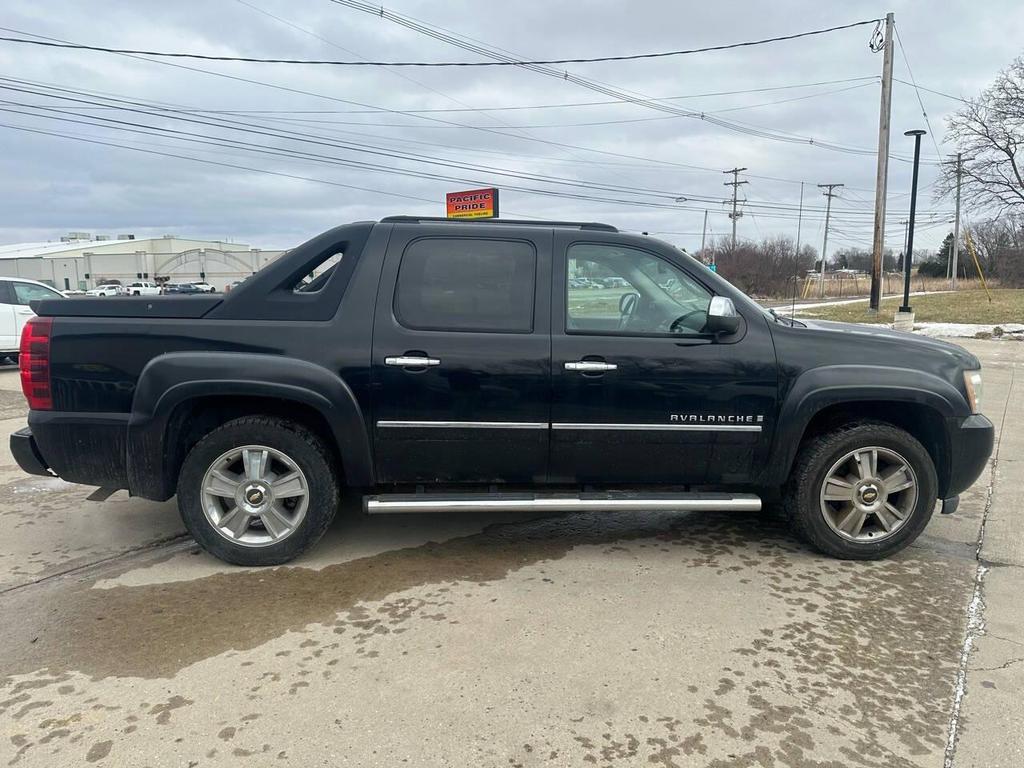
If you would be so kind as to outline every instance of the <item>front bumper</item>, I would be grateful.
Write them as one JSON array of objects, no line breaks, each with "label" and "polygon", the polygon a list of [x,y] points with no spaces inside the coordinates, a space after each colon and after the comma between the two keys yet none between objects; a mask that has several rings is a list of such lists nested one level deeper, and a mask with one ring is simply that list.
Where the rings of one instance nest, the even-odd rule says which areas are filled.
[{"label": "front bumper", "polygon": [[975,414],[963,419],[950,419],[949,429],[950,447],[950,463],[948,483],[941,493],[942,498],[955,496],[968,489],[981,475],[992,452],[994,443],[994,426],[988,418],[980,414]]},{"label": "front bumper", "polygon": [[10,446],[13,457],[21,469],[29,474],[51,476],[53,474],[46,463],[34,439],[30,428],[26,427],[10,435]]}]

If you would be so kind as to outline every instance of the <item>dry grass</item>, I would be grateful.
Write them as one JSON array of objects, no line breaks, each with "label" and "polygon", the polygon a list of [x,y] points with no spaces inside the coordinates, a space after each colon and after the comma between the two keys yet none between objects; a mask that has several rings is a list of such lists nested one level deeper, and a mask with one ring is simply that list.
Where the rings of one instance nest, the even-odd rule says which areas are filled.
[{"label": "dry grass", "polygon": [[[1024,323],[1024,289],[991,289],[991,303],[984,290],[970,289],[945,294],[911,297],[910,302],[915,315],[915,322],[940,322],[990,324],[1007,323]],[[900,298],[892,297],[883,300],[879,314],[869,315],[867,301],[830,307],[820,307],[801,312],[796,316],[818,319],[866,323],[891,322],[896,311],[901,302]]]},{"label": "dry grass", "polygon": [[[870,290],[870,276],[847,276],[842,279],[826,279],[825,284],[825,298],[850,298],[860,296],[867,296]],[[948,278],[930,277],[913,274],[911,280],[911,292],[945,291],[950,289]],[[816,279],[801,279],[798,288],[798,299],[813,300],[820,297],[820,282]],[[887,273],[883,279],[883,291],[885,295],[902,294],[904,276],[894,273]],[[981,289],[981,283],[977,279],[961,280],[958,286],[960,290]],[[774,298],[779,299],[790,298],[791,294]],[[792,280],[788,289],[792,291]]]}]

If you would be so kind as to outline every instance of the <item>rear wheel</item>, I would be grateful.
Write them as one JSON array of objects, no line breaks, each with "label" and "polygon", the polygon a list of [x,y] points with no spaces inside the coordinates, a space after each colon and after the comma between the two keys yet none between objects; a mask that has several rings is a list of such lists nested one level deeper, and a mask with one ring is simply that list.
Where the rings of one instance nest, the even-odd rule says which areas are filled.
[{"label": "rear wheel", "polygon": [[814,438],[803,445],[786,489],[786,508],[794,531],[818,549],[833,556],[846,559],[879,559],[895,553],[912,543],[928,524],[934,509],[937,491],[937,480],[933,460],[919,441],[902,429],[881,422],[858,422]]},{"label": "rear wheel", "polygon": [[178,483],[179,508],[187,530],[205,550],[224,561],[242,565],[275,565],[290,561],[318,541],[335,515],[339,496],[337,475],[329,451],[321,438],[302,425],[276,417],[256,416],[237,418],[210,432],[191,449],[183,464]]}]

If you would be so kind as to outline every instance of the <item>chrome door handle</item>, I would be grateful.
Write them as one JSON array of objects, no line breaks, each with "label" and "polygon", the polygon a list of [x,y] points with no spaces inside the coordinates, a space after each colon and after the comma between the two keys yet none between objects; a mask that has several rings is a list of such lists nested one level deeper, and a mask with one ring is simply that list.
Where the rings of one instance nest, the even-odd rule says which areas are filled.
[{"label": "chrome door handle", "polygon": [[600,372],[617,370],[617,364],[609,363],[598,361],[580,360],[582,361],[565,362],[564,366],[566,370],[586,372]]},{"label": "chrome door handle", "polygon": [[385,364],[390,366],[411,367],[431,367],[440,365],[441,361],[439,359],[419,356],[391,356],[385,358]]}]

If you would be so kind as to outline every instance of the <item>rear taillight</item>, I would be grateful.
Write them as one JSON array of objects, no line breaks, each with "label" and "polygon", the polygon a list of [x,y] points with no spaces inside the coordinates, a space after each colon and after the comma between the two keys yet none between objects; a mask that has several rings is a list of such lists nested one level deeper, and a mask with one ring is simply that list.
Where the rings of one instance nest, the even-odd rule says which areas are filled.
[{"label": "rear taillight", "polygon": [[44,317],[35,317],[27,321],[22,332],[19,353],[19,364],[22,389],[31,410],[52,410],[53,406],[50,371],[50,346],[52,326],[52,318]]}]

